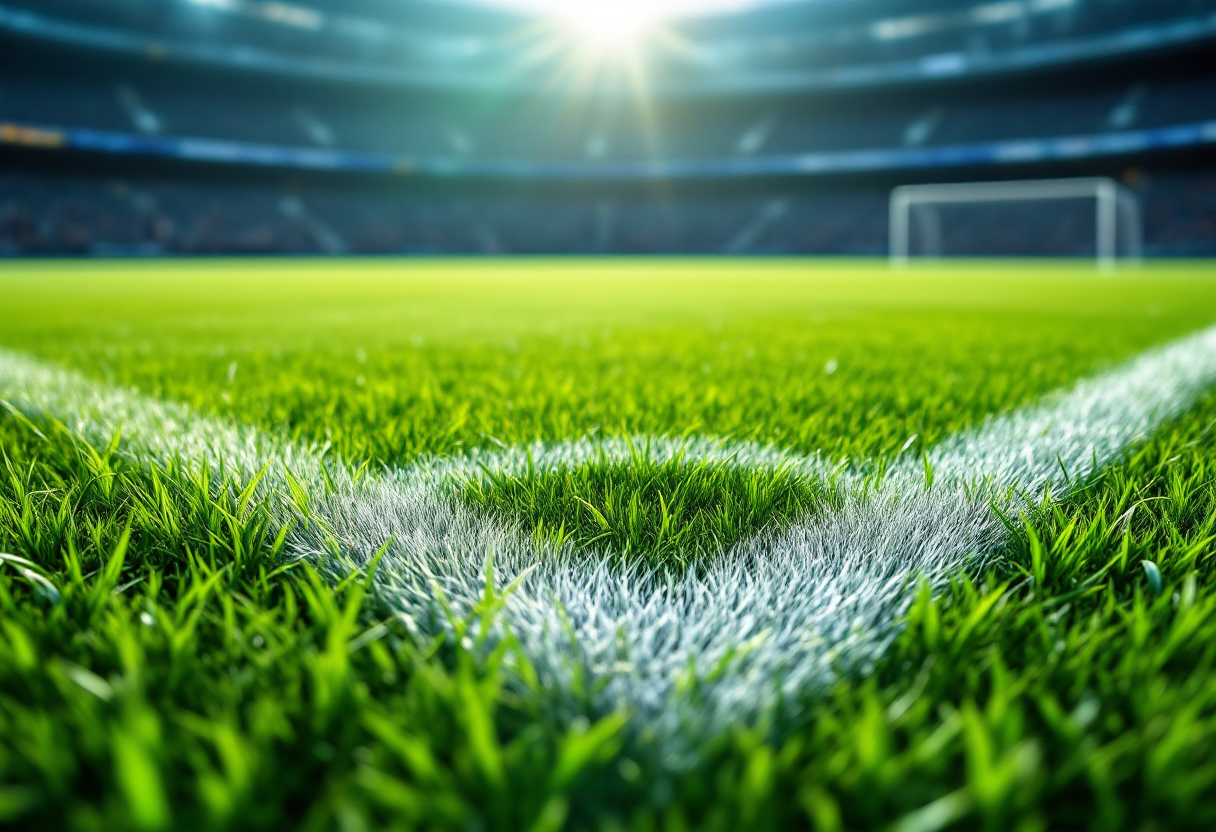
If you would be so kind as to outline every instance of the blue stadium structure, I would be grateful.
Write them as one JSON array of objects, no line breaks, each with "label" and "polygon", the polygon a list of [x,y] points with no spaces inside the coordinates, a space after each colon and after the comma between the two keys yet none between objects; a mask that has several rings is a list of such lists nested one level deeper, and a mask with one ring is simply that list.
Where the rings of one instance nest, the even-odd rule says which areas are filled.
[{"label": "blue stadium structure", "polygon": [[[1216,256],[1216,2],[1209,0],[803,0],[734,4],[670,18],[626,43],[605,37],[592,44],[536,4],[423,0],[136,0],[101,4],[84,0],[0,0],[0,252],[13,254],[255,253],[885,253],[887,195],[892,187],[913,182],[1092,175],[1115,176],[1137,192],[1145,208],[1145,253],[1160,256]],[[1005,229],[971,225],[956,251],[1018,251]],[[1084,235],[1059,235],[1054,255],[1088,254]]]}]

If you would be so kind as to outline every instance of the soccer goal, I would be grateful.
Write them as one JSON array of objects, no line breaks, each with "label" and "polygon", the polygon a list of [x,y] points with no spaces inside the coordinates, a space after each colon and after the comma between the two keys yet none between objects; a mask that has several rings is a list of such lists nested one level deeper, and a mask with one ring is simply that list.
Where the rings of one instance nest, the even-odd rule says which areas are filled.
[{"label": "soccer goal", "polygon": [[1136,195],[1111,178],[1081,178],[897,186],[891,193],[889,207],[890,258],[894,265],[907,264],[912,257],[978,256],[1093,257],[1103,269],[1113,268],[1119,260],[1138,261],[1142,247],[1141,212]]}]

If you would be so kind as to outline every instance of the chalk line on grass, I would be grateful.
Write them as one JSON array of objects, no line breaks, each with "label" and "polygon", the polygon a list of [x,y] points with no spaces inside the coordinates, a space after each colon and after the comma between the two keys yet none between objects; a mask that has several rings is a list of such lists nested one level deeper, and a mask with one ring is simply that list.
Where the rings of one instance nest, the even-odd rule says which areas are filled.
[{"label": "chalk line on grass", "polygon": [[310,489],[307,510],[324,525],[295,523],[286,541],[291,556],[309,559],[337,579],[364,565],[388,543],[377,573],[378,596],[419,634],[442,632],[449,625],[436,602],[437,592],[458,617],[474,611],[484,596],[487,556],[491,554],[498,589],[514,586],[487,634],[491,642],[510,632],[562,708],[630,709],[661,737],[696,738],[797,700],[843,672],[863,672],[884,653],[915,593],[917,579],[938,590],[959,570],[978,570],[1008,535],[997,513],[1049,491],[1062,496],[1078,478],[1112,461],[1163,422],[1183,412],[1216,381],[1216,326],[1166,345],[1024,408],[988,419],[943,441],[923,459],[904,456],[877,480],[858,470],[836,471],[834,504],[782,530],[768,530],[734,546],[704,568],[673,577],[613,564],[599,553],[534,541],[517,523],[472,509],[456,496],[461,482],[486,470],[515,473],[556,471],[597,459],[626,464],[639,454],[657,463],[681,458],[747,467],[781,467],[793,476],[818,479],[833,475],[830,461],[753,444],[699,439],[588,439],[424,461],[358,479],[318,450],[280,441],[272,436],[92,381],[25,356],[0,351],[0,396],[27,414],[53,414],[90,442],[106,442],[122,424],[126,451],[154,465],[176,456],[193,465],[218,465],[247,480],[271,462],[260,489],[277,524],[292,523],[301,513],[287,486],[287,470]]}]

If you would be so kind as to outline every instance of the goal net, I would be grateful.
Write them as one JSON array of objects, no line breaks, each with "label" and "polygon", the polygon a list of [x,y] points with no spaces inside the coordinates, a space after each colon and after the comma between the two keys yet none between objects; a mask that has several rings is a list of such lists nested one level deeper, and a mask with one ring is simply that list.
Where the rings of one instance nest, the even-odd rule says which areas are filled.
[{"label": "goal net", "polygon": [[1065,179],[917,185],[895,187],[890,196],[890,257],[894,264],[906,264],[913,257],[1018,257],[1093,257],[1101,267],[1111,268],[1121,259],[1138,260],[1141,253],[1141,216],[1137,198],[1131,190],[1108,178],[1076,178]]}]

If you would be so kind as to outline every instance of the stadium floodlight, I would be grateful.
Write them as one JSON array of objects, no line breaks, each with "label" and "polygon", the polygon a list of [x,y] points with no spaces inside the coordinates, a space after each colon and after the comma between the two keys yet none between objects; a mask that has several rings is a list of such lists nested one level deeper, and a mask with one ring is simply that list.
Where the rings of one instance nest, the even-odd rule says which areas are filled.
[{"label": "stadium floodlight", "polygon": [[[913,185],[897,187],[891,191],[889,206],[889,253],[893,265],[906,265],[913,256],[940,257],[948,253],[946,241],[950,234],[950,212],[964,211],[955,224],[956,228],[986,209],[989,228],[1005,223],[1003,238],[1018,238],[1017,250],[993,251],[974,250],[977,234],[972,235],[972,254],[996,253],[1022,255],[1060,254],[1060,233],[1054,235],[1055,248],[1037,247],[1041,236],[1031,229],[1019,239],[1008,227],[1009,223],[1031,219],[1055,232],[1071,233],[1073,238],[1064,241],[1065,253],[1092,252],[1100,268],[1112,269],[1120,257],[1136,262],[1142,250],[1142,222],[1138,199],[1130,189],[1107,177],[1078,178]],[[1053,222],[1046,206],[1070,202],[1073,207],[1092,205],[1093,222]]]},{"label": "stadium floodlight", "polygon": [[582,45],[597,50],[618,48],[638,41],[664,22],[674,19],[740,11],[766,5],[773,5],[794,0],[472,0],[484,4],[497,5],[543,16],[560,23],[560,28],[575,36]]},{"label": "stadium floodlight", "polygon": [[623,0],[619,2],[572,2],[563,4],[557,14],[567,27],[574,31],[585,43],[593,47],[608,48],[626,45],[643,35],[659,18],[662,10],[646,0]]}]

